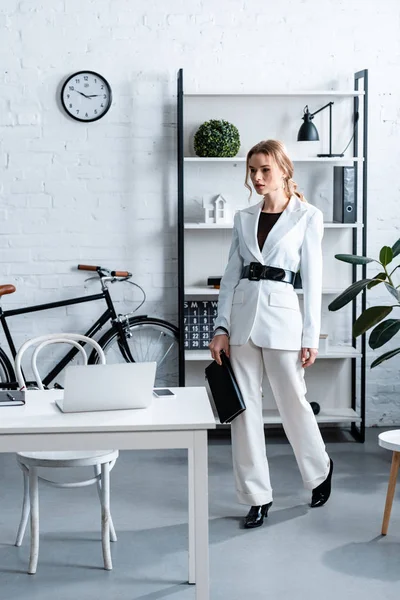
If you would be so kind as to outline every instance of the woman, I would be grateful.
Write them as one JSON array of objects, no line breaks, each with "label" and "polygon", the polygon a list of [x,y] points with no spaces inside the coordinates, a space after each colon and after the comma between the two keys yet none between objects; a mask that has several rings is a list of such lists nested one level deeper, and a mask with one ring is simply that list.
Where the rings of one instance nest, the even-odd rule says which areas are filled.
[{"label": "woman", "polygon": [[[238,212],[234,218],[233,238],[227,266],[221,282],[214,336],[209,346],[213,358],[221,365],[220,352],[229,356],[247,409],[232,422],[231,429],[234,472],[239,503],[252,505],[244,521],[246,529],[261,526],[273,502],[265,445],[261,389],[264,368],[268,377],[281,417],[284,429],[295,454],[305,487],[312,491],[311,507],[324,505],[330,496],[333,463],[328,456],[313,412],[305,397],[304,369],[314,364],[318,351],[321,306],[323,217],[321,211],[307,203],[292,178],[293,165],[282,143],[274,140],[259,142],[247,154],[245,186],[251,191],[248,181],[249,176],[257,193],[262,196],[261,202]],[[302,277],[304,298],[304,324],[299,307],[298,297],[293,288],[294,277],[299,268]]]}]

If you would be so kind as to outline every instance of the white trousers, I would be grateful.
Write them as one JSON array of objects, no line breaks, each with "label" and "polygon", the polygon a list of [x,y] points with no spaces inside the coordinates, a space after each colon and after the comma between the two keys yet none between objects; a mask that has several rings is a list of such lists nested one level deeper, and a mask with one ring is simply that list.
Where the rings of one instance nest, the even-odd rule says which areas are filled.
[{"label": "white trousers", "polygon": [[262,382],[264,368],[266,373],[280,414],[285,432],[294,452],[305,488],[312,490],[325,480],[329,472],[330,462],[318,425],[310,405],[305,397],[306,389],[300,351],[289,351],[257,347],[250,339],[245,345],[229,347],[232,366],[246,405],[246,410],[232,421],[231,428],[233,464],[238,499],[241,504],[262,505],[272,501],[272,491],[265,445],[264,426],[262,412]]}]

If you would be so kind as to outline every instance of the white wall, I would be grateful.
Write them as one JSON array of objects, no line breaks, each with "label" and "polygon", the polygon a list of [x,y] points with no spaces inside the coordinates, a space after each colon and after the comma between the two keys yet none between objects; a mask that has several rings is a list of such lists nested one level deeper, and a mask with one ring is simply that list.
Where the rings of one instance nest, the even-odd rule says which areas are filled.
[{"label": "white wall", "polygon": [[[369,193],[369,254],[375,257],[383,244],[392,245],[400,234],[398,166],[400,157],[400,116],[399,91],[400,43],[399,30],[400,6],[397,0],[308,0],[302,1],[204,0],[0,0],[0,282],[17,284],[17,293],[3,299],[4,308],[63,298],[81,292],[84,276],[73,268],[80,261],[131,270],[148,295],[145,311],[176,321],[177,291],[176,198],[176,72],[183,66],[186,86],[194,90],[239,91],[285,88],[300,89],[351,88],[353,72],[368,67],[370,78]],[[99,122],[85,125],[68,119],[60,107],[58,96],[64,77],[80,68],[101,72],[112,84],[114,99],[110,112]],[[368,373],[368,423],[400,423],[399,358]],[[51,317],[37,314],[33,320],[15,319],[11,327],[20,340],[40,332],[64,328],[64,311],[59,309]],[[68,329],[80,329],[95,311],[94,307],[69,310]],[[115,290],[122,309],[132,297],[131,290]],[[371,301],[380,296],[386,305],[390,298],[381,290],[369,293]],[[96,290],[89,281],[87,292]],[[369,363],[376,354],[369,352]]]}]

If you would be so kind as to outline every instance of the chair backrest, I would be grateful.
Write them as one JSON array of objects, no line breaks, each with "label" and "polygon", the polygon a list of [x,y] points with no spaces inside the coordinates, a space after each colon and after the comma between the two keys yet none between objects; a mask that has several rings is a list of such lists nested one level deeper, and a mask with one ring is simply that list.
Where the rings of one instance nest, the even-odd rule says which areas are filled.
[{"label": "chair backrest", "polygon": [[43,348],[51,344],[65,343],[76,347],[82,355],[85,366],[88,362],[88,356],[84,347],[78,342],[83,342],[89,345],[96,350],[101,364],[106,364],[105,354],[99,344],[91,338],[80,334],[70,333],[59,333],[57,334],[50,334],[36,337],[26,341],[21,347],[18,352],[15,359],[15,368],[17,380],[20,388],[22,389],[26,388],[26,383],[23,376],[21,365],[22,356],[29,347],[33,346],[37,346],[34,351],[31,360],[31,366],[39,389],[45,390],[37,367],[37,359],[38,355]]}]

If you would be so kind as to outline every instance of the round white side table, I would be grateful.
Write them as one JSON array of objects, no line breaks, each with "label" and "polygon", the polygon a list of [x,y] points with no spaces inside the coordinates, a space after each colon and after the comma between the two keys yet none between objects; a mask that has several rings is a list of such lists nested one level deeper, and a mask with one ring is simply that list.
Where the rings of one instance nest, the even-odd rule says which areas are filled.
[{"label": "round white side table", "polygon": [[387,493],[381,533],[383,535],[387,534],[395,490],[400,463],[400,429],[384,432],[379,435],[379,446],[392,451],[392,461]]}]

